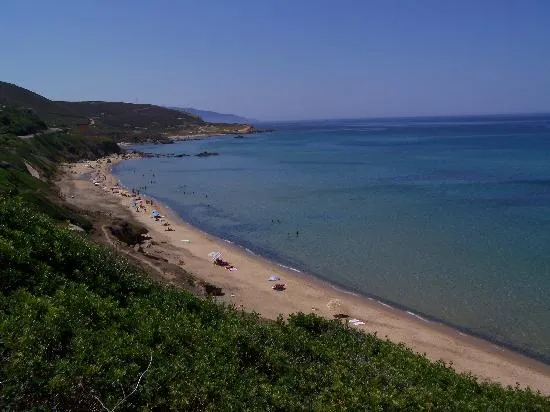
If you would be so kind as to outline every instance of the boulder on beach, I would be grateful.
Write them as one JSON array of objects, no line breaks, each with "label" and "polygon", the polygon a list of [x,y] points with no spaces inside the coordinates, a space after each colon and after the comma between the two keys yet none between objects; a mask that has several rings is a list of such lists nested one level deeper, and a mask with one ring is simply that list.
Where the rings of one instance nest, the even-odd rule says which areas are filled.
[{"label": "boulder on beach", "polygon": [[68,229],[72,231],[79,232],[85,232],[85,230],[81,227],[74,224],[69,223]]}]

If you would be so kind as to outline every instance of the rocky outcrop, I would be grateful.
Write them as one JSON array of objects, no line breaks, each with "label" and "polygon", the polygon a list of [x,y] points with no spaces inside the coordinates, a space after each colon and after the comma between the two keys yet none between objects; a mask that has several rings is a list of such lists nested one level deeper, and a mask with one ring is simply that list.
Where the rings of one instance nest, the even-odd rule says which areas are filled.
[{"label": "rocky outcrop", "polygon": [[199,153],[194,156],[198,157],[202,157],[217,156],[220,154],[216,152],[209,152],[205,151],[200,153]]},{"label": "rocky outcrop", "polygon": [[122,219],[118,219],[113,221],[111,225],[107,226],[112,235],[116,237],[119,240],[125,243],[130,246],[138,245],[141,249],[140,245],[144,240],[143,234],[144,235],[148,232],[144,227],[134,224],[132,224]]}]

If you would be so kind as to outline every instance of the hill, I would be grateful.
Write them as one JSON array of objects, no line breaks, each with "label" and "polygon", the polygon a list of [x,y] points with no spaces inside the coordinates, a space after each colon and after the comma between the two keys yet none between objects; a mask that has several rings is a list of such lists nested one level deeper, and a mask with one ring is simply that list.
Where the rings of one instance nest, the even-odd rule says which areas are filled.
[{"label": "hill", "polygon": [[69,107],[61,105],[27,89],[7,82],[0,81],[0,104],[13,106],[20,108],[30,109],[51,127],[70,126],[74,126],[80,124],[87,124],[89,120]]},{"label": "hill", "polygon": [[207,122],[220,123],[251,123],[255,121],[244,117],[231,114],[225,114],[212,111],[204,110],[197,109],[188,107],[184,108],[176,107],[169,107],[172,109],[187,113],[198,116]]},{"label": "hill", "polygon": [[16,85],[0,81],[0,105],[8,105],[12,107],[27,110],[31,110],[50,127],[74,129],[78,128],[81,134],[92,136],[107,136],[119,141],[139,142],[144,141],[154,141],[169,142],[168,137],[173,136],[200,134],[212,134],[241,133],[245,125],[239,124],[221,124],[204,121],[199,116],[181,111],[150,104],[137,104],[121,102],[89,101],[76,102],[60,101],[54,101]]},{"label": "hill", "polygon": [[[78,214],[61,205],[61,200],[50,181],[56,175],[58,163],[83,159],[93,159],[114,153],[120,153],[121,149],[114,141],[108,138],[99,136],[82,136],[77,133],[63,130],[46,134],[37,133],[45,128],[44,122],[37,117],[35,113],[24,109],[2,106],[0,110],[0,198],[17,196],[51,216],[61,220],[69,220],[82,226],[90,226],[89,222]],[[16,137],[18,134],[36,133],[35,137],[25,138]],[[31,175],[31,169],[40,178],[36,178]],[[0,252],[0,267],[2,267],[2,257]]]},{"label": "hill", "polygon": [[16,108],[12,106],[0,105],[0,135],[6,134],[21,135],[28,135],[45,131],[47,128],[46,124],[31,110],[22,108]]},{"label": "hill", "polygon": [[74,111],[90,120],[90,127],[86,130],[90,132],[94,130],[99,133],[105,133],[119,135],[155,136],[165,133],[176,133],[182,129],[199,127],[205,124],[203,120],[196,116],[159,106],[148,104],[137,104],[121,102],[89,101],[75,102],[57,101],[56,104],[68,110]]}]

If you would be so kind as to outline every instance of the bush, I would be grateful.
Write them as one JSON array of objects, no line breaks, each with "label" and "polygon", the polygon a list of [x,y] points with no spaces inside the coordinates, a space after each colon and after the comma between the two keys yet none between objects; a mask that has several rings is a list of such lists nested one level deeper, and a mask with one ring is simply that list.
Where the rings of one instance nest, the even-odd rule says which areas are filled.
[{"label": "bush", "polygon": [[0,105],[0,134],[25,135],[33,134],[47,129],[46,125],[32,110],[12,107],[4,105]]},{"label": "bush", "polygon": [[143,273],[124,262],[111,252],[57,226],[54,221],[30,208],[20,199],[0,201],[0,301],[1,405],[3,409],[103,410],[102,405],[119,410],[155,409],[204,410],[550,410],[550,400],[528,390],[504,389],[496,384],[481,383],[471,376],[456,373],[444,363],[434,363],[404,347],[349,328],[335,320],[326,320],[313,315],[295,314],[287,321],[267,322],[252,314],[246,314],[172,288],[165,288],[150,281]]}]

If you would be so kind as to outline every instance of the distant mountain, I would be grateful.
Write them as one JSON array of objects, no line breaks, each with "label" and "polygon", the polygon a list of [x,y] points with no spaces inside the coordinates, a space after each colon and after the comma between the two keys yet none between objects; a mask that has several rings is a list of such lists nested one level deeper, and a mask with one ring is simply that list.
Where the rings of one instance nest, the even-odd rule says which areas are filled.
[{"label": "distant mountain", "polygon": [[250,123],[255,121],[244,117],[231,114],[225,114],[212,111],[204,110],[197,109],[188,107],[184,108],[176,107],[168,107],[172,109],[192,114],[198,116],[207,122],[220,123]]}]

